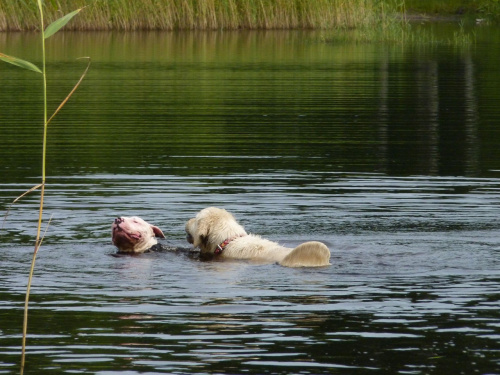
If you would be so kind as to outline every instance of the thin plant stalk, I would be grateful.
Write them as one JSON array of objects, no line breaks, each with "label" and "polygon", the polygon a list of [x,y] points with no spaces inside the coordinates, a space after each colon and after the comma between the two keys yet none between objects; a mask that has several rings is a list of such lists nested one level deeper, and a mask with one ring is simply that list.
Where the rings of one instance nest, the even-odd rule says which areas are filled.
[{"label": "thin plant stalk", "polygon": [[[37,230],[34,250],[28,280],[25,299],[23,325],[21,363],[20,374],[24,374],[26,347],[26,342],[28,319],[28,310],[30,291],[34,272],[36,257],[50,222],[51,218],[42,237],[41,230],[43,215],[44,202],[46,178],[46,164],[47,132],[49,123],[65,104],[80,84],[85,76],[90,66],[90,58],[88,58],[88,63],[87,67],[77,83],[55,111],[52,116],[48,120],[47,111],[47,91],[45,39],[53,35],[67,24],[80,11],[84,8],[80,8],[54,21],[45,30],[44,25],[44,16],[42,0],[37,0],[37,4],[39,15],[42,46],[42,71],[35,65],[19,58],[0,53],[0,60],[41,74],[43,78],[43,95],[44,113],[43,118],[44,128],[43,133],[42,166],[42,183],[32,188],[14,200],[11,206],[21,198],[33,191],[41,187],[41,192]],[[5,216],[4,222],[10,210],[10,206]]]},{"label": "thin plant stalk", "polygon": [[37,253],[40,247],[51,220],[49,222],[43,236],[41,236],[41,230],[43,211],[45,185],[46,175],[45,173],[47,129],[50,122],[69,99],[78,87],[89,70],[91,61],[89,57],[85,57],[82,59],[88,59],[87,67],[76,84],[49,119],[47,121],[46,100],[45,60],[45,52],[43,58],[44,91],[44,126],[43,149],[42,178],[42,183],[29,190],[16,199],[13,203],[29,193],[41,187],[41,196],[39,210],[39,216],[37,229],[37,233],[27,286],[24,309],[22,346],[21,363],[21,375],[23,374],[25,360],[26,338],[27,334],[28,312],[29,299],[32,280],[34,272],[35,264]]},{"label": "thin plant stalk", "polygon": [[26,346],[27,329],[28,321],[28,311],[30,292],[35,265],[37,253],[41,243],[40,237],[43,214],[45,188],[46,174],[46,163],[47,125],[47,85],[46,74],[45,43],[44,20],[43,10],[41,0],[37,0],[40,18],[40,24],[42,47],[42,65],[44,116],[43,118],[44,122],[42,160],[42,176],[38,223],[35,244],[28,280],[25,299],[23,323],[22,349],[21,358],[21,375],[24,373]]}]

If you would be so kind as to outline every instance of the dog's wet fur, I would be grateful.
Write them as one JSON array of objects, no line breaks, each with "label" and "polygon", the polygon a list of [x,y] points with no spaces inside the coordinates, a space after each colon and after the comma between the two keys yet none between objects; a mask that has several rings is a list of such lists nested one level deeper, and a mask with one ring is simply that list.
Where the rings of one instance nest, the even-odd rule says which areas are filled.
[{"label": "dog's wet fur", "polygon": [[326,245],[317,241],[311,241],[301,244],[294,248],[287,248],[277,243],[264,239],[259,236],[247,233],[243,227],[236,220],[232,214],[223,209],[215,207],[210,207],[202,210],[193,218],[188,221],[185,226],[187,241],[200,249],[201,254],[216,256],[223,259],[238,259],[261,263],[276,263],[288,267],[320,267],[330,265],[330,251]]},{"label": "dog's wet fur", "polygon": [[276,243],[246,232],[230,213],[223,209],[210,207],[200,211],[196,216],[187,222],[185,228],[188,242],[194,245],[190,248],[179,247],[157,242],[157,238],[165,238],[161,229],[138,217],[117,217],[112,224],[112,242],[118,249],[116,256],[129,255],[136,255],[151,252],[170,252],[183,254],[193,259],[202,260],[212,260],[237,259],[250,261],[263,264],[268,263],[276,263],[288,267],[320,267],[330,265],[330,251],[326,245],[320,242],[314,241],[305,242],[294,248],[287,248]]},{"label": "dog's wet fur", "polygon": [[110,255],[114,257],[121,257],[138,256],[142,254],[153,253],[174,253],[178,255],[182,255],[194,260],[198,260],[202,261],[211,259],[211,257],[202,256],[198,248],[176,246],[168,244],[162,243],[157,243],[148,249],[144,251],[139,253],[121,252],[119,251]]}]

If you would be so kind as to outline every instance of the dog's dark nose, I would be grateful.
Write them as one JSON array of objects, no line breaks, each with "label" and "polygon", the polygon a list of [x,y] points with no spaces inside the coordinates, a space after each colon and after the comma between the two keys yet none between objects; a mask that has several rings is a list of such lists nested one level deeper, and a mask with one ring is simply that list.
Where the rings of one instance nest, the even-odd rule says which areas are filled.
[{"label": "dog's dark nose", "polygon": [[118,225],[122,223],[123,221],[124,223],[124,219],[123,219],[119,217],[117,217],[114,222],[114,223]]}]

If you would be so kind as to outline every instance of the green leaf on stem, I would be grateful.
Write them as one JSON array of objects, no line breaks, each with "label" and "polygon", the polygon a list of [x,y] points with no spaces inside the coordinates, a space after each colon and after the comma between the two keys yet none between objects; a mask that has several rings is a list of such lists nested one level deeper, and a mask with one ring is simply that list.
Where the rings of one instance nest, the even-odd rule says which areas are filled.
[{"label": "green leaf on stem", "polygon": [[35,65],[27,61],[11,56],[0,53],[0,60],[2,60],[6,62],[17,66],[23,68],[34,71],[38,73],[42,73],[42,71]]},{"label": "green leaf on stem", "polygon": [[53,35],[54,34],[67,24],[76,14],[80,12],[83,8],[80,8],[60,18],[52,23],[45,29],[44,38],[46,39]]}]

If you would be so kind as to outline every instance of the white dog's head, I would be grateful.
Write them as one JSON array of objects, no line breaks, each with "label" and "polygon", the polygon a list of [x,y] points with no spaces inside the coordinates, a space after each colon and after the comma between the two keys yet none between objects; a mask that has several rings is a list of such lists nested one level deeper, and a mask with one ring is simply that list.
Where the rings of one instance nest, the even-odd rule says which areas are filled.
[{"label": "white dog's head", "polygon": [[217,247],[225,241],[237,237],[247,235],[243,227],[237,223],[233,215],[223,209],[214,207],[210,207],[202,210],[197,214],[195,218],[190,219],[186,224],[185,228],[187,236],[187,241],[195,247],[199,247],[202,253],[214,253]]},{"label": "white dog's head", "polygon": [[123,253],[141,253],[155,245],[157,241],[155,237],[165,238],[163,232],[157,227],[148,223],[139,217],[117,217],[112,224],[112,243]]}]

